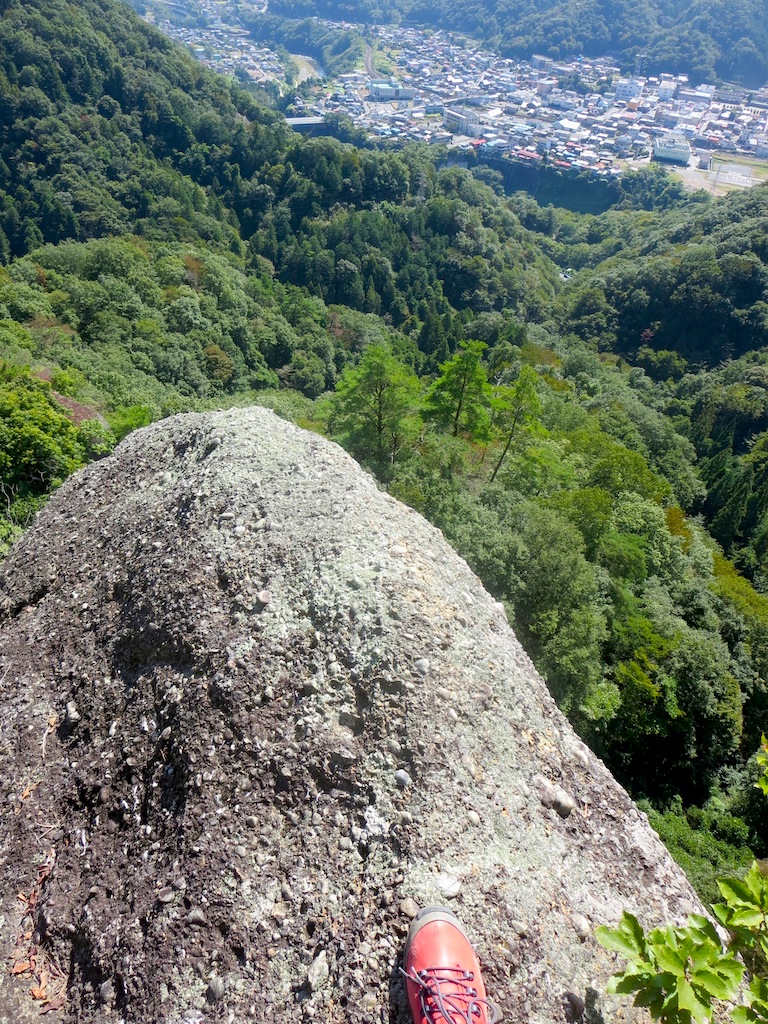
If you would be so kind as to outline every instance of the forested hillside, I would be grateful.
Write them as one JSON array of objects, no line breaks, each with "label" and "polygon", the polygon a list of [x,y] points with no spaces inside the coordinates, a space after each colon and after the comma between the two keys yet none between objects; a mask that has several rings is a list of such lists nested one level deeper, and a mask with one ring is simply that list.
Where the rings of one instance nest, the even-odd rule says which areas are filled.
[{"label": "forested hillside", "polygon": [[651,0],[630,4],[620,0],[570,0],[532,4],[524,0],[474,0],[460,6],[444,0],[269,0],[270,15],[299,20],[312,15],[367,24],[407,23],[463,32],[497,47],[503,55],[528,59],[534,52],[560,59],[581,55],[615,54],[627,69],[633,70],[638,55],[642,53],[643,67],[650,72],[687,72],[694,82],[719,78],[753,87],[762,85],[768,77],[768,7],[765,0],[746,0],[738,5],[715,0],[678,0],[670,5]]},{"label": "forested hillside", "polygon": [[204,70],[115,0],[4,2],[0,22],[0,226],[0,546],[14,538],[60,480],[133,429],[174,411],[259,401],[342,442],[391,492],[438,524],[500,601],[559,703],[635,796],[653,801],[654,820],[700,885],[765,848],[768,837],[759,797],[753,798],[754,756],[768,711],[768,488],[763,453],[768,447],[768,247],[768,187],[718,201],[680,195],[657,170],[626,177],[618,205],[598,217],[541,207],[526,194],[506,197],[495,172],[445,166],[431,149],[359,150],[328,138],[301,140],[271,113]]}]

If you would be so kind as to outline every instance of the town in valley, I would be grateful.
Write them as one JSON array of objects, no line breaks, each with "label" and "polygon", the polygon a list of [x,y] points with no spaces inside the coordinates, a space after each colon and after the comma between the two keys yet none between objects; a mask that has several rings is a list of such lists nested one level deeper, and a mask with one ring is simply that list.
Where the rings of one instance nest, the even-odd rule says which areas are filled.
[{"label": "town in valley", "polygon": [[768,178],[768,88],[749,91],[739,87],[703,83],[693,86],[684,75],[645,75],[640,57],[633,74],[624,73],[609,59],[580,58],[566,62],[535,54],[527,61],[506,59],[450,32],[401,27],[368,27],[323,22],[330,27],[358,30],[367,40],[365,65],[330,80],[311,58],[278,52],[253,39],[239,18],[247,3],[228,0],[179,0],[171,4],[154,3],[144,16],[186,46],[204,63],[220,72],[262,86],[271,81],[284,90],[287,76],[305,84],[293,99],[290,122],[299,131],[318,130],[328,115],[344,114],[373,140],[414,141],[476,151],[480,158],[544,165],[611,178],[652,159],[674,168],[691,187],[704,187],[719,192],[750,186]]}]

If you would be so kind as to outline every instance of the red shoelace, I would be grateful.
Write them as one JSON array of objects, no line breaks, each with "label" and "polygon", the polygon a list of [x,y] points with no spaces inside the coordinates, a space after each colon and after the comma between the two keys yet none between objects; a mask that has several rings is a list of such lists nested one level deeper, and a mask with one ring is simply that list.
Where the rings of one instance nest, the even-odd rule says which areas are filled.
[{"label": "red shoelace", "polygon": [[418,985],[422,1012],[425,1024],[493,1024],[500,1019],[498,1008],[489,1000],[478,997],[478,992],[472,985],[474,973],[457,968],[432,967],[417,972],[414,968],[411,973],[402,972],[409,980]]}]

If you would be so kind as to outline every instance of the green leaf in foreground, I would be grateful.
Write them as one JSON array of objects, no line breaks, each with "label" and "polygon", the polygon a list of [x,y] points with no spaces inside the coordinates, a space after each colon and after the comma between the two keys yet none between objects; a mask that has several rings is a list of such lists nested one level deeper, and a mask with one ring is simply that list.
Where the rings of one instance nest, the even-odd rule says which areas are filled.
[{"label": "green leaf in foreground", "polygon": [[764,956],[768,956],[768,880],[758,861],[754,861],[743,880],[731,878],[719,879],[717,884],[724,898],[724,903],[715,904],[712,909],[718,921],[731,932],[732,943],[736,949],[742,952],[759,948]]},{"label": "green leaf in foreground", "polygon": [[629,958],[643,955],[645,951],[645,941],[642,927],[635,916],[625,911],[622,916],[619,926],[615,929],[611,929],[605,926],[598,927],[595,932],[597,939],[604,948],[625,954]]},{"label": "green leaf in foreground", "polygon": [[[653,1018],[672,1024],[703,1024],[713,1018],[713,1000],[729,1001],[734,999],[745,969],[731,952],[724,950],[713,925],[700,915],[691,915],[685,927],[656,929],[645,935],[635,916],[625,912],[617,928],[600,927],[594,932],[601,945],[623,956],[628,962],[627,967],[613,975],[607,991],[617,994],[634,994],[634,1005],[647,1007]],[[744,1017],[742,1024],[763,1019],[756,1017]]]}]

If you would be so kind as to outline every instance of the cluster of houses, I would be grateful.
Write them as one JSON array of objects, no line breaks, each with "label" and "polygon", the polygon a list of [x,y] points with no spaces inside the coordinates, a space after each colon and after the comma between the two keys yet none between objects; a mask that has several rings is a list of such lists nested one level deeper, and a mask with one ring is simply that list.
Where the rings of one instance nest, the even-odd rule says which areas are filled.
[{"label": "cluster of houses", "polygon": [[[626,76],[608,59],[582,59],[561,63],[545,56],[533,56],[530,61],[513,61],[476,47],[451,34],[398,27],[374,28],[376,50],[398,69],[398,78],[376,77],[362,70],[339,75],[333,82],[321,79],[311,100],[297,99],[298,126],[310,128],[329,113],[346,113],[373,138],[417,141],[476,149],[483,156],[509,157],[528,163],[542,162],[604,176],[619,175],[629,161],[651,158],[663,162],[687,166],[694,154],[702,166],[716,153],[737,153],[768,159],[768,88],[748,93],[738,87],[692,86],[684,75]],[[191,27],[163,22],[159,27],[186,44],[205,63],[224,73],[245,75],[255,81],[284,78],[283,64],[275,52],[252,41],[239,23],[232,0],[166,0],[185,12],[201,15]],[[266,0],[236,0],[240,8],[262,9]],[[355,27],[341,22],[335,28]]]},{"label": "cluster of houses", "polygon": [[711,152],[741,153],[768,158],[768,89],[753,94],[734,87],[691,86],[685,75],[623,76],[611,61],[583,58],[568,64],[537,55],[527,62],[512,61],[466,45],[444,32],[429,33],[405,28],[379,28],[378,49],[395,54],[400,78],[377,80],[360,71],[343,75],[313,106],[314,114],[343,111],[376,137],[473,147],[530,162],[544,161],[605,176],[621,173],[627,159],[652,157],[660,162],[687,165],[695,149],[702,160]]},{"label": "cluster of houses", "polygon": [[[258,84],[269,79],[278,80],[284,78],[283,62],[274,51],[252,40],[248,31],[239,24],[226,0],[197,0],[193,5],[183,0],[168,0],[166,6],[172,14],[187,16],[192,15],[196,23],[189,25],[177,20],[161,19],[156,24],[165,34],[186,45],[201,62],[223,74],[245,76]],[[266,7],[265,0],[240,0],[239,9],[261,11]],[[144,19],[151,23],[157,20],[150,6]]]}]

